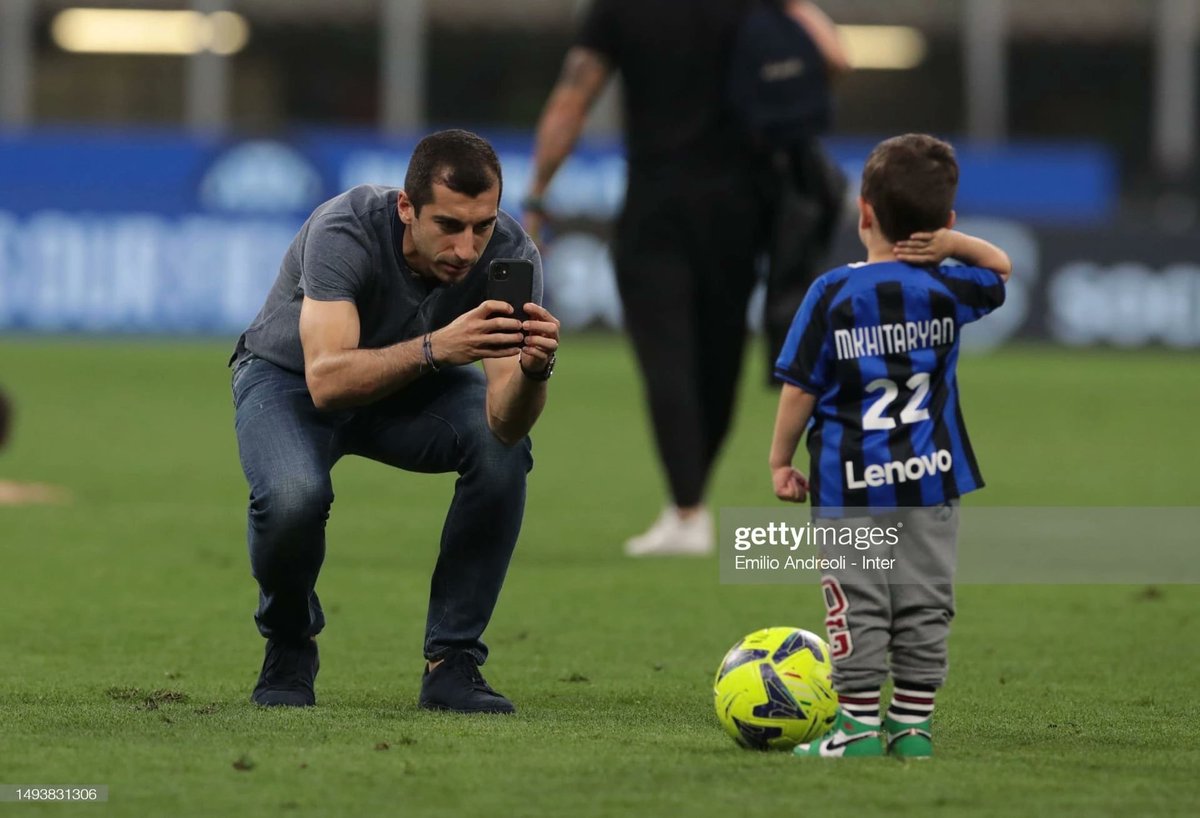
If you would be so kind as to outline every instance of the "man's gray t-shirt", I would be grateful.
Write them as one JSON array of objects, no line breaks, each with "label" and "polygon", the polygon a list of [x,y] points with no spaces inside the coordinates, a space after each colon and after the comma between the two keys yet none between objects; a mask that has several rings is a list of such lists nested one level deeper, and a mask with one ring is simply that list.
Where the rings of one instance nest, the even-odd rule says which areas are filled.
[{"label": "man's gray t-shirt", "polygon": [[500,210],[492,238],[480,259],[464,279],[453,285],[438,284],[414,273],[405,263],[402,251],[403,224],[397,213],[397,189],[362,184],[320,205],[301,228],[284,257],[277,278],[261,311],[239,340],[234,360],[248,352],[290,371],[303,375],[304,361],[299,332],[300,310],[304,296],[320,301],[351,301],[357,306],[360,322],[360,348],[379,348],[399,343],[445,326],[485,300],[488,265],[495,258],[526,258],[534,263],[533,301],[541,304],[543,288],[540,255],[531,239],[511,216]]}]

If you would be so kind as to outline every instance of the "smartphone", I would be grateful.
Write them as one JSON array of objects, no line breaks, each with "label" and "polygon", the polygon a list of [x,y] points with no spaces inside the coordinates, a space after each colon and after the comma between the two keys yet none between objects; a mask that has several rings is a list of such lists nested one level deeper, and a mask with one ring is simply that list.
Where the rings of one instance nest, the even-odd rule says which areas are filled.
[{"label": "smartphone", "polygon": [[523,259],[496,259],[491,262],[489,268],[486,295],[487,300],[505,301],[515,309],[512,317],[522,321],[528,320],[523,306],[532,300],[534,267],[531,261]]}]

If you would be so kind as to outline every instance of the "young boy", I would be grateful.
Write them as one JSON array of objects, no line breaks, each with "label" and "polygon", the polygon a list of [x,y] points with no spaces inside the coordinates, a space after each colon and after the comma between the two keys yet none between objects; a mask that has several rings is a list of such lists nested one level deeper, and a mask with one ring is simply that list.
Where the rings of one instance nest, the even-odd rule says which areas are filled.
[{"label": "young boy", "polygon": [[[816,280],[795,318],[775,369],[784,385],[769,459],[775,492],[782,501],[802,502],[811,494],[815,529],[857,534],[854,548],[835,535],[819,538],[822,557],[846,556],[844,565],[822,575],[828,631],[840,708],[836,725],[823,739],[796,747],[797,755],[929,757],[932,753],[931,724],[935,693],[947,675],[946,643],[954,608],[952,581],[955,562],[958,497],[983,485],[958,405],[956,374],[960,328],[1002,305],[1012,264],[1006,254],[990,243],[952,230],[959,171],[953,147],[930,136],[911,134],[887,140],[874,149],[865,167],[859,206],[859,235],[868,252],[867,262],[832,270]],[[811,461],[811,480],[791,465],[805,428]],[[890,671],[895,691],[882,726],[879,695]],[[966,266],[941,266],[950,257]],[[865,543],[862,532],[881,531]]]}]

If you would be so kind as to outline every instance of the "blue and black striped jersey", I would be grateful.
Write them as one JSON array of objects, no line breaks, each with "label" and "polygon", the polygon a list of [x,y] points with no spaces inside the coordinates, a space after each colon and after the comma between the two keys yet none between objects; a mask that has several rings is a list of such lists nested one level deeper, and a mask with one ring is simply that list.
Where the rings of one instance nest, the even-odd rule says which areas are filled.
[{"label": "blue and black striped jersey", "polygon": [[893,508],[937,505],[984,486],[959,406],[956,372],[961,327],[986,315],[1005,301],[1005,286],[1000,276],[992,270],[961,266],[921,267],[898,262],[849,265],[829,272],[815,281],[796,315],[775,368],[778,377],[818,397],[806,440],[810,456],[810,490],[813,506],[831,511],[847,507]]}]

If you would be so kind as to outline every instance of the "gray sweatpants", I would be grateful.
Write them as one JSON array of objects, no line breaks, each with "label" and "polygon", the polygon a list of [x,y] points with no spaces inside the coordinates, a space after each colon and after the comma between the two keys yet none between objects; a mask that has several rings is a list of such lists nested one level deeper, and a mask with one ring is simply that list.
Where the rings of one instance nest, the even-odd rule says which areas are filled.
[{"label": "gray sweatpants", "polygon": [[[954,615],[953,575],[956,561],[958,518],[957,499],[941,506],[901,510],[881,516],[813,520],[814,527],[833,528],[842,536],[832,537],[827,532],[819,552],[839,565],[822,573],[822,581],[827,612],[826,625],[834,665],[833,684],[839,692],[879,689],[887,679],[890,664],[892,679],[939,688],[944,683],[948,667],[947,644],[950,623]],[[870,542],[865,542],[865,530],[887,529]]]}]

